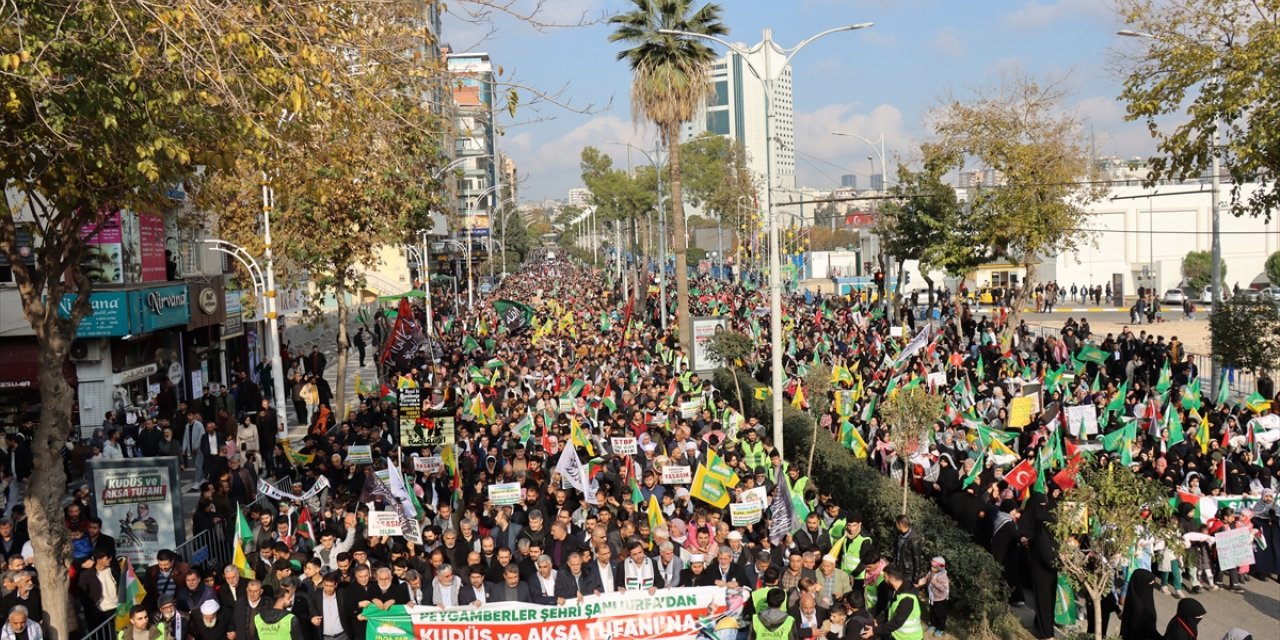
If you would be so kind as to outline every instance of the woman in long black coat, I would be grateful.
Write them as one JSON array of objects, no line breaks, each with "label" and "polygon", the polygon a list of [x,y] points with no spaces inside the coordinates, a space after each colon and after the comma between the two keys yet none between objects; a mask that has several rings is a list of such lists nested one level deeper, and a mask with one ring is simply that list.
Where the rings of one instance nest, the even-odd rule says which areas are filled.
[{"label": "woman in long black coat", "polygon": [[1157,612],[1154,600],[1154,591],[1157,579],[1151,571],[1144,569],[1136,569],[1130,577],[1121,617],[1120,637],[1124,640],[1160,640],[1161,636],[1157,629]]}]

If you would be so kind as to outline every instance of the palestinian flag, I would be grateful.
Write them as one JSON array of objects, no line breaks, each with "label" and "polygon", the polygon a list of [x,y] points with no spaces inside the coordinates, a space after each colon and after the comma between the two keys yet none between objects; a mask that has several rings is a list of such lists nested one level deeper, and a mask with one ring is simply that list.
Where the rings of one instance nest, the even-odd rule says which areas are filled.
[{"label": "palestinian flag", "polygon": [[125,629],[129,623],[129,613],[131,608],[136,605],[141,604],[146,594],[145,589],[137,576],[133,566],[127,558],[121,558],[124,564],[121,573],[121,583],[118,598],[119,603],[116,611],[115,623],[117,631]]},{"label": "palestinian flag", "polygon": [[296,530],[296,537],[309,540],[314,545],[318,540],[313,527],[311,515],[308,507],[304,506],[301,510],[298,518],[298,522]]}]

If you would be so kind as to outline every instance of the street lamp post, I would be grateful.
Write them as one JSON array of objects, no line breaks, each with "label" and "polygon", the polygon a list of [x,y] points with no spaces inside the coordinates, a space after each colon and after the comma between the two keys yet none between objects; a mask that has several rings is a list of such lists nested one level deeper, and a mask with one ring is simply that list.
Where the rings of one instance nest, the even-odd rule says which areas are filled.
[{"label": "street lamp post", "polygon": [[634,150],[645,156],[655,170],[657,207],[659,218],[659,255],[660,259],[658,275],[661,302],[660,309],[661,325],[664,331],[668,328],[667,291],[665,273],[667,236],[665,221],[666,217],[663,212],[661,157],[661,140],[655,140],[655,147],[652,156],[648,151],[625,142],[611,142],[611,144],[622,145]]},{"label": "street lamp post", "polygon": [[[1211,304],[1216,308],[1219,302],[1224,299],[1222,276],[1222,256],[1220,226],[1220,175],[1219,136],[1224,124],[1215,120],[1210,152],[1211,190]],[[1219,363],[1213,352],[1211,343],[1210,348],[1211,375],[1210,388],[1210,397],[1216,397],[1220,381]],[[1116,32],[1119,36],[1161,41],[1166,41],[1154,34],[1126,29]],[[1216,56],[1212,76],[1218,81],[1222,80]]]},{"label": "street lamp post", "polygon": [[[703,39],[718,43],[741,57],[753,74],[761,83],[765,92],[766,184],[766,203],[765,214],[768,218],[770,254],[769,270],[770,282],[770,310],[773,442],[781,450],[783,443],[783,374],[781,280],[779,229],[773,215],[772,125],[773,88],[775,80],[783,74],[796,54],[806,46],[826,35],[872,27],[874,23],[866,22],[828,29],[803,40],[792,49],[784,49],[774,44],[771,30],[765,29],[763,42],[757,48],[763,52],[765,64],[763,73],[750,61],[751,52],[713,35],[677,30],[659,30],[660,33]],[[772,64],[775,49],[784,55],[781,65],[775,70]]]},{"label": "street lamp post", "polygon": [[[882,172],[882,181],[881,188],[887,192],[889,175],[887,168],[885,148],[885,139],[882,131],[875,141],[855,133],[833,132],[833,135],[856,138],[867,143],[878,156]],[[889,321],[891,327],[893,323],[893,312],[889,302],[893,296],[889,295],[888,286],[893,282],[892,275],[894,265],[892,255],[885,255],[884,280],[886,287],[884,303],[885,307],[885,316]],[[877,249],[883,252],[878,234],[876,236]],[[872,171],[874,174],[874,162],[872,162]]]}]

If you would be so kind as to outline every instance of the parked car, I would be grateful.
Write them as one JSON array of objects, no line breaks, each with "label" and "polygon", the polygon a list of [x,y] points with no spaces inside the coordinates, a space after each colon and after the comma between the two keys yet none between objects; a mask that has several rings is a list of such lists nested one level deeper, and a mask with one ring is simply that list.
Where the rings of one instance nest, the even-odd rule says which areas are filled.
[{"label": "parked car", "polygon": [[1257,302],[1263,300],[1263,291],[1252,289],[1244,289],[1238,295],[1238,299],[1249,302]]},{"label": "parked car", "polygon": [[[1201,304],[1211,304],[1214,298],[1212,289],[1212,285],[1205,285],[1201,294]],[[1230,300],[1230,289],[1224,289],[1224,290],[1221,296],[1223,300]]]},{"label": "parked car", "polygon": [[1260,299],[1270,301],[1276,303],[1280,303],[1280,286],[1273,286],[1271,287],[1265,288],[1259,291],[1259,295]]},{"label": "parked car", "polygon": [[1166,291],[1162,299],[1162,303],[1168,305],[1180,305],[1185,301],[1187,296],[1185,294],[1181,289],[1174,288]]}]

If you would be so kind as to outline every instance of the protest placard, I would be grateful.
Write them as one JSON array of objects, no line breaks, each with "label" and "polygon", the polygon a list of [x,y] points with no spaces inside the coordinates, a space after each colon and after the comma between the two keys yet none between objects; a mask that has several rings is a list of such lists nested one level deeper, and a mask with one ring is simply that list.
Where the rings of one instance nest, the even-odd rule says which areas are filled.
[{"label": "protest placard", "polygon": [[420,456],[414,458],[414,467],[415,471],[429,474],[442,472],[444,467],[442,456]]},{"label": "protest placard", "polygon": [[348,453],[346,461],[348,463],[358,465],[369,465],[373,463],[372,453],[370,445],[351,445],[348,449]]},{"label": "protest placard", "polygon": [[1251,531],[1247,529],[1233,529],[1215,534],[1219,568],[1224,571],[1245,565],[1253,564],[1254,558]]},{"label": "protest placard", "polygon": [[1011,428],[1020,428],[1024,427],[1030,423],[1032,411],[1035,404],[1035,399],[1030,396],[1021,396],[1013,399],[1009,406],[1009,419],[1008,423]]},{"label": "protest placard", "polygon": [[1098,430],[1096,406],[1091,404],[1067,407],[1065,411],[1067,419],[1068,434],[1075,437],[1085,437],[1096,434]]},{"label": "protest placard", "polygon": [[661,480],[663,484],[691,484],[692,480],[691,467],[683,465],[668,465],[663,467]]},{"label": "protest placard", "polygon": [[488,485],[488,495],[490,503],[495,506],[501,506],[514,505],[520,503],[521,499],[521,485],[517,482],[512,482],[508,483],[498,483]]},{"label": "protest placard", "polygon": [[634,455],[638,453],[636,437],[612,437],[611,444],[614,454],[621,455]]},{"label": "protest placard", "polygon": [[746,526],[754,524],[760,521],[762,517],[763,507],[763,503],[755,501],[741,503],[730,503],[731,524],[734,526]]},{"label": "protest placard", "polygon": [[399,515],[393,511],[370,511],[368,514],[366,530],[368,536],[396,536],[403,535]]}]

